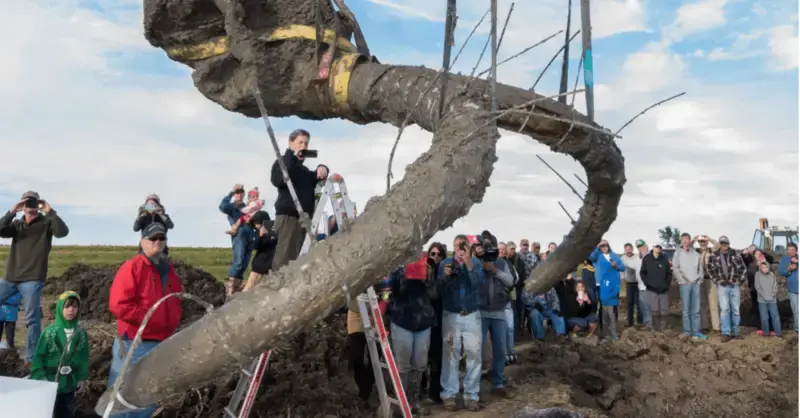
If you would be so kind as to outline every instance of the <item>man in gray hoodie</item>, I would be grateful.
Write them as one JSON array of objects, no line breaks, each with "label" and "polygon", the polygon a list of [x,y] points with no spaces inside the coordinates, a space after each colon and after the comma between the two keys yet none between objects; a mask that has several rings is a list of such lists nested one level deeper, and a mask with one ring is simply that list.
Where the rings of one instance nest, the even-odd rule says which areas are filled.
[{"label": "man in gray hoodie", "polygon": [[708,337],[700,332],[700,305],[701,283],[703,276],[703,271],[700,254],[694,249],[691,235],[687,233],[681,234],[682,245],[676,251],[673,257],[673,275],[680,288],[682,310],[683,328],[684,334],[698,340],[704,340]]},{"label": "man in gray hoodie", "polygon": [[626,243],[624,246],[624,253],[621,257],[625,266],[625,270],[624,274],[626,285],[627,313],[627,321],[628,327],[634,327],[634,310],[636,310],[636,321],[639,325],[643,325],[643,313],[639,302],[640,298],[638,280],[639,269],[641,263],[637,254],[634,254],[632,243]]}]

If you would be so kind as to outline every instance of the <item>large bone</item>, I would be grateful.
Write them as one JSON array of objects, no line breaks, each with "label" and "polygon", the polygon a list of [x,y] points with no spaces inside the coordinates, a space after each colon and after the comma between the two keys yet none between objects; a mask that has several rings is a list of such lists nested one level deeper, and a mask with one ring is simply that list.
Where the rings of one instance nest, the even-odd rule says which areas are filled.
[{"label": "large bone", "polygon": [[[523,132],[557,151],[571,155],[585,167],[589,186],[579,218],[560,247],[528,280],[528,290],[545,290],[582,262],[614,221],[625,178],[623,157],[610,136],[596,132],[588,118],[553,100],[540,100],[532,117],[520,112],[507,113],[493,122],[486,83],[457,76],[449,77],[442,119],[438,119],[439,90],[436,71],[419,67],[383,65],[361,57],[350,75],[348,88],[337,97],[328,84],[309,86],[317,74],[315,41],[304,39],[269,40],[276,28],[291,25],[314,25],[314,0],[145,0],[145,36],[155,46],[172,52],[172,57],[194,68],[193,81],[202,94],[229,110],[251,117],[261,117],[251,93],[256,81],[271,116],[297,116],[307,119],[343,118],[359,124],[382,122],[399,126],[411,111],[411,121],[434,134],[432,147],[407,168],[405,176],[386,195],[371,199],[350,229],[319,244],[308,253],[271,275],[251,292],[242,295],[168,339],[131,368],[120,390],[123,398],[136,406],[158,403],[235,370],[265,350],[278,345],[345,304],[342,282],[348,283],[354,297],[390,269],[408,260],[436,233],[467,214],[472,205],[482,200],[496,159],[497,127],[517,130],[527,120]],[[498,83],[496,100],[501,111],[540,97],[535,93]],[[333,11],[325,0],[320,9],[325,26],[333,28]],[[201,44],[212,40],[216,42],[204,49],[186,48],[177,52],[172,47]],[[344,81],[347,71],[333,74]],[[411,109],[420,95],[424,95],[418,107]],[[349,37],[351,29],[343,26],[344,37]],[[339,56],[348,53],[345,46]]]}]

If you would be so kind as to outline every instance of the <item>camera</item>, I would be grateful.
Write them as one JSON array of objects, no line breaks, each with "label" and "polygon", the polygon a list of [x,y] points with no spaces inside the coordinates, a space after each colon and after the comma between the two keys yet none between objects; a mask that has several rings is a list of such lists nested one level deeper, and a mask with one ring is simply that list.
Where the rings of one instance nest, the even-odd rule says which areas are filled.
[{"label": "camera", "polygon": [[305,159],[310,158],[317,158],[318,156],[318,151],[316,150],[311,150],[307,149],[305,150],[301,150],[297,152],[298,159],[299,158]]},{"label": "camera", "polygon": [[489,231],[484,231],[479,235],[481,238],[481,245],[483,248],[483,253],[480,258],[483,262],[487,262],[492,263],[498,259],[499,255],[499,250],[497,245],[497,241],[496,237],[492,235]]},{"label": "camera", "polygon": [[35,209],[39,208],[39,201],[36,197],[30,196],[25,199],[25,207],[31,209]]}]

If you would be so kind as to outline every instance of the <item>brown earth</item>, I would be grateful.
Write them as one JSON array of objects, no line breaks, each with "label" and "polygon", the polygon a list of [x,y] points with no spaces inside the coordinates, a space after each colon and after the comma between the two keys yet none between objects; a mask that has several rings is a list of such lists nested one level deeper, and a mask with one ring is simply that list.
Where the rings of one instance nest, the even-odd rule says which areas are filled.
[{"label": "brown earth", "polygon": [[[431,406],[433,415],[444,417],[475,416],[558,417],[557,412],[535,415],[519,412],[526,406],[537,408],[560,407],[590,417],[673,417],[724,417],[755,416],[796,417],[798,413],[798,378],[797,337],[793,334],[782,340],[752,335],[752,330],[742,339],[723,344],[716,335],[706,342],[693,342],[672,331],[662,334],[626,328],[620,341],[611,342],[580,339],[572,342],[549,340],[545,343],[523,342],[519,345],[520,362],[505,369],[518,396],[510,400],[495,399],[487,394],[483,411],[447,413],[437,406]],[[256,417],[286,416],[299,417],[370,417],[377,406],[377,399],[367,410],[358,402],[355,387],[347,367],[345,322],[342,314],[335,314],[280,349],[273,357],[251,416]],[[108,290],[116,267],[92,267],[76,265],[66,271],[62,277],[49,279],[44,291],[53,296],[68,288],[78,291],[85,300],[82,314],[91,340],[92,362],[88,385],[79,396],[77,417],[95,417],[93,407],[106,385],[115,328],[106,312]],[[218,382],[195,389],[163,406],[157,417],[219,417],[238,376],[221,376]],[[208,274],[177,262],[177,268],[188,291],[216,305],[223,301],[223,287]],[[0,350],[0,375],[22,376],[27,374],[17,352]],[[201,307],[186,305],[188,316],[194,320],[204,312]],[[670,327],[677,331],[679,318],[673,314]],[[52,307],[45,309],[50,320]]]}]

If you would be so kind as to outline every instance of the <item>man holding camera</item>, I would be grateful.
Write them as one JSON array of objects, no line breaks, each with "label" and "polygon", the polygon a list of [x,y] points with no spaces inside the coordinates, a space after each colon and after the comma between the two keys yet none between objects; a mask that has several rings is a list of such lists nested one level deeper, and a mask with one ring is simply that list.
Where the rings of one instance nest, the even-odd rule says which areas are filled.
[{"label": "man holding camera", "polygon": [[[492,384],[491,394],[502,397],[508,397],[508,393],[505,387],[505,378],[503,373],[505,364],[507,326],[505,310],[510,301],[509,290],[514,286],[514,278],[506,261],[499,258],[499,250],[497,240],[490,232],[484,231],[481,235],[482,241],[480,255],[484,278],[480,291],[480,311],[482,327],[482,334],[483,338],[489,332],[492,350],[491,374]],[[486,344],[486,339],[482,338],[483,344]]]},{"label": "man holding camera", "polygon": [[[300,216],[281,167],[276,159],[271,170],[271,182],[277,188],[278,194],[275,204],[276,215],[275,226],[278,236],[278,241],[272,267],[274,272],[298,257],[302,248],[306,232],[300,222]],[[315,188],[318,182],[327,180],[329,171],[327,166],[318,165],[315,172],[304,166],[305,158],[316,158],[316,151],[308,150],[310,135],[306,130],[298,129],[290,133],[288,147],[281,159],[286,167],[288,176],[294,189],[301,208],[309,217],[313,215],[315,203]]]},{"label": "man holding camera", "polygon": [[481,260],[470,256],[467,246],[468,238],[464,235],[457,235],[454,240],[454,256],[446,258],[439,266],[439,294],[442,301],[442,333],[443,339],[441,382],[442,388],[441,397],[446,410],[453,411],[458,409],[455,398],[460,391],[459,378],[459,366],[461,358],[462,343],[466,359],[466,369],[463,384],[463,396],[465,408],[471,411],[478,411],[481,368],[481,315],[478,307],[480,288],[484,280]]},{"label": "man holding camera", "polygon": [[[0,280],[0,304],[4,304],[8,298],[14,295],[17,290],[22,294],[27,327],[26,362],[30,362],[35,352],[41,332],[41,318],[40,301],[41,293],[48,270],[48,260],[52,245],[52,237],[61,238],[66,237],[69,232],[68,227],[47,202],[41,199],[37,192],[29,191],[0,219],[0,237],[12,239],[8,257],[5,278]],[[15,219],[16,215],[23,211],[23,218]]]}]

